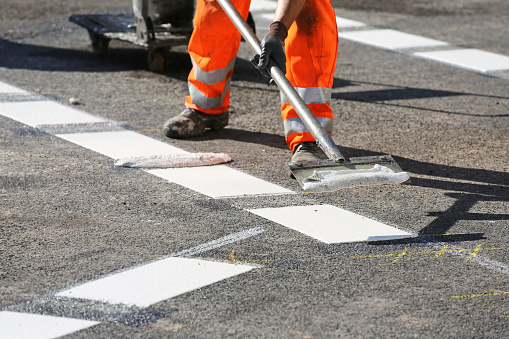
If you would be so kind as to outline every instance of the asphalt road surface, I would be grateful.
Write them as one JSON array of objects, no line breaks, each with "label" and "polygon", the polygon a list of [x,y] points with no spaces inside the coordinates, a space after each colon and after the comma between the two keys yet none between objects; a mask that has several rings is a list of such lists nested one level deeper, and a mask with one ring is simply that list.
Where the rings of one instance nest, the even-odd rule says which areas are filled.
[{"label": "asphalt road surface", "polygon": [[[70,14],[119,14],[132,12],[131,1],[2,0],[0,20],[0,338],[40,337],[101,338],[415,338],[504,338],[509,331],[509,43],[507,32],[509,4],[502,0],[402,1],[332,1],[338,17],[340,47],[331,103],[336,117],[333,138],[347,157],[390,153],[411,177],[410,184],[351,188],[320,194],[303,193],[297,182],[288,177],[286,164],[291,156],[285,144],[279,110],[279,93],[248,63],[252,52],[242,43],[233,76],[230,126],[189,140],[168,140],[161,131],[164,121],[181,112],[187,89],[186,80],[191,64],[184,45],[171,49],[163,73],[149,72],[146,49],[114,40],[104,58],[94,53],[86,29],[68,21]],[[149,171],[116,167],[113,160],[123,155],[168,152],[226,152],[234,161],[215,168]],[[276,2],[253,0],[252,11],[260,37],[266,32]]]}]

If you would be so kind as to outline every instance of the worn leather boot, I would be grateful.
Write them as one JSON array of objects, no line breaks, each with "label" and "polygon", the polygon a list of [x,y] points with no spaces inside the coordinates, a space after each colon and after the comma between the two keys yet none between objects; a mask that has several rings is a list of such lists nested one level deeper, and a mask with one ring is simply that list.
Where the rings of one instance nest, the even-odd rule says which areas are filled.
[{"label": "worn leather boot", "polygon": [[207,114],[190,108],[186,108],[181,114],[168,120],[164,125],[164,132],[167,137],[176,139],[193,137],[198,136],[204,133],[206,128],[213,130],[219,130],[228,125],[229,117],[229,111],[218,115]]}]

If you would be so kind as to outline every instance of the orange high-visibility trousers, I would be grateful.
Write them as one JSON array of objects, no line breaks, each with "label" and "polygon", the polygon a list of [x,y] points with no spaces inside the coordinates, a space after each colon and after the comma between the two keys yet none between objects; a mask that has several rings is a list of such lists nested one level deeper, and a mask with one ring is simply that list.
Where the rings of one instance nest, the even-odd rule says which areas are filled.
[{"label": "orange high-visibility trousers", "polygon": [[[330,135],[332,133],[333,121],[334,117],[330,106],[331,96],[331,91],[336,64],[338,45],[338,34],[335,13],[329,0],[307,0],[302,10],[295,21],[289,29],[288,36],[285,42],[286,61],[287,71],[286,76],[319,122]],[[292,151],[300,143],[315,140],[286,98],[282,95],[281,109],[287,143]]]},{"label": "orange high-visibility trousers", "polygon": [[[220,114],[228,111],[230,96],[230,83],[234,64],[241,38],[240,34],[217,2],[213,0],[198,0],[194,20],[194,29],[190,40],[188,49],[192,61],[193,67],[188,77],[189,96],[186,97],[186,107],[195,109],[208,114]],[[246,21],[249,12],[250,0],[230,0]]]},{"label": "orange high-visibility trousers", "polygon": [[[290,28],[285,44],[287,63],[287,77],[316,117],[328,133],[332,133],[333,115],[330,105],[332,84],[336,63],[338,44],[338,36],[335,13],[329,0],[307,0],[300,14]],[[194,24],[194,30],[189,43],[189,47],[193,68],[188,77],[189,94],[186,98],[186,106],[210,114],[221,114],[229,108],[230,92],[230,83],[235,59],[240,43],[240,34],[215,0],[198,0]],[[302,142],[315,140],[304,125],[293,108],[282,94],[281,99],[281,108],[286,140],[291,150],[298,144]],[[248,16],[250,0],[231,0],[244,19]]]}]

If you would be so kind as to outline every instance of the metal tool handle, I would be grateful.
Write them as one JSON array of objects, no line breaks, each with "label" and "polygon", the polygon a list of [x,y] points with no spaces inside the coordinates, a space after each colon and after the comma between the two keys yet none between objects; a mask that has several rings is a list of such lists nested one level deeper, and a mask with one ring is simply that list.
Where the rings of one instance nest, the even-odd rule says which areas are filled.
[{"label": "metal tool handle", "polygon": [[[277,65],[271,60],[268,67],[269,73],[295,110],[304,124],[316,140],[318,145],[331,160],[338,161],[344,161],[345,159],[334,142],[313,114]],[[261,54],[260,41],[252,31],[237,10],[229,0],[216,0],[219,4],[248,44],[255,54]]]}]

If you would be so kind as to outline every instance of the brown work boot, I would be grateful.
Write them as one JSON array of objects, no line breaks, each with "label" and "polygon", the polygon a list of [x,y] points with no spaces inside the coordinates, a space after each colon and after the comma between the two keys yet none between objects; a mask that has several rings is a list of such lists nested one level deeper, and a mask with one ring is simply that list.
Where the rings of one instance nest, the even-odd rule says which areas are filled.
[{"label": "brown work boot", "polygon": [[213,130],[218,130],[223,128],[228,125],[229,113],[227,112],[217,115],[206,114],[202,112],[190,108],[186,108],[181,114],[168,120],[164,125],[164,132],[167,137],[172,138],[186,138],[198,136],[204,133],[206,128]]},{"label": "brown work boot", "polygon": [[[295,148],[290,162],[292,163],[306,161],[314,161],[328,159],[326,155],[318,146],[315,142],[304,142],[297,145]],[[296,179],[291,171],[288,171],[289,178]]]},{"label": "brown work boot", "polygon": [[291,162],[310,161],[323,160],[328,158],[322,150],[318,146],[315,142],[303,142],[295,147],[291,160]]}]

